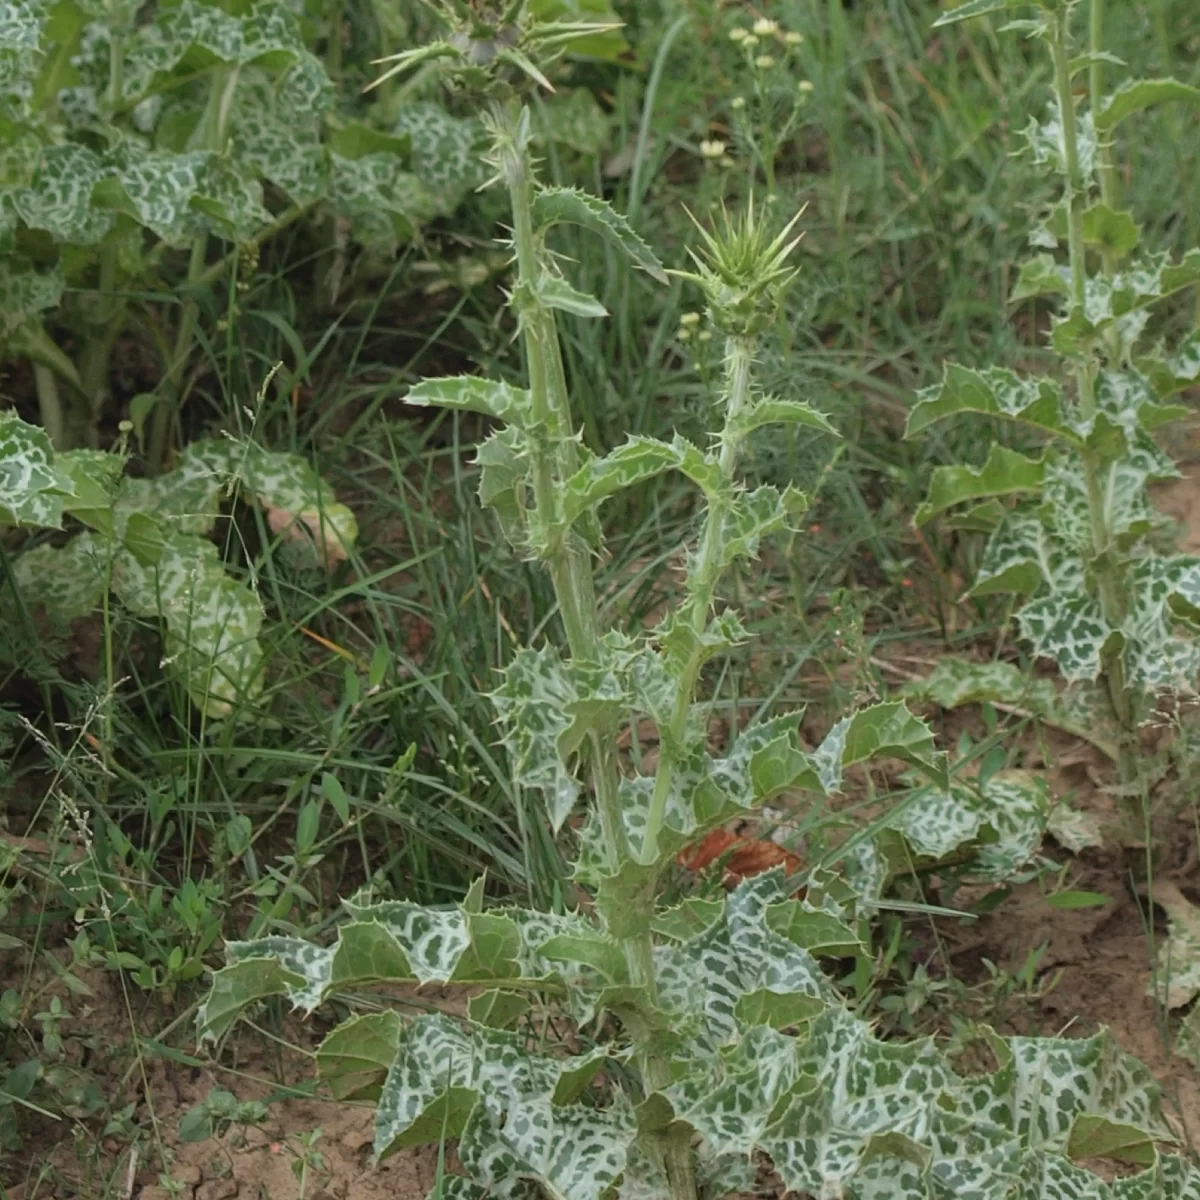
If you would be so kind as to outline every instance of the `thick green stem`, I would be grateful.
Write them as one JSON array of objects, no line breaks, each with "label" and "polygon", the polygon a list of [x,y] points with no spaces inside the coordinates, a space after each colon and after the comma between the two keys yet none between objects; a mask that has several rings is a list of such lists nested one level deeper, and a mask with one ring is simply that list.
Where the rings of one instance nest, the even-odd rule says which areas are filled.
[{"label": "thick green stem", "polygon": [[[756,342],[754,338],[730,337],[726,348],[726,414],[720,442],[719,467],[728,488],[710,502],[702,529],[697,556],[688,576],[689,596],[683,613],[698,636],[704,632],[721,572],[720,555],[724,526],[732,496],[732,478],[742,440],[737,419],[750,402],[750,382]],[[665,816],[667,800],[680,760],[680,751],[686,741],[687,725],[704,656],[698,637],[681,673],[675,705],[667,731],[660,731],[660,754],[642,849],[643,860],[652,860]]]},{"label": "thick green stem", "polygon": [[33,370],[41,423],[48,437],[56,450],[68,449],[63,408],[56,378],[51,368],[34,361]]},{"label": "thick green stem", "polygon": [[[1085,306],[1087,281],[1083,218],[1087,189],[1079,158],[1077,121],[1071,88],[1067,40],[1068,13],[1064,11],[1054,21],[1052,41],[1056,90],[1061,110],[1064,158],[1067,177],[1065,198],[1068,212],[1068,242],[1071,282],[1071,308],[1077,312]],[[1114,546],[1110,497],[1114,467],[1086,448],[1081,452],[1091,528],[1092,553],[1101,609],[1107,624],[1116,630],[1124,627],[1129,601]],[[1121,649],[1105,656],[1102,669],[1112,711],[1120,732],[1120,770],[1122,784],[1133,784],[1139,775],[1135,744],[1137,717],[1135,699],[1125,679]],[[1081,360],[1075,369],[1080,418],[1086,423],[1095,418],[1096,361]],[[1093,6],[1093,41],[1098,35],[1099,7]]]},{"label": "thick green stem", "polygon": [[[532,486],[547,561],[572,659],[597,663],[603,654],[589,549],[562,521],[559,494],[562,480],[574,471],[578,462],[568,392],[554,314],[539,301],[537,287],[542,271],[532,217],[533,183],[528,146],[528,115],[517,102],[492,108],[500,170],[509,192],[518,280],[513,298],[525,346],[533,422],[530,450]],[[615,871],[630,863],[632,857],[619,795],[620,775],[614,726],[591,730],[588,739],[589,766],[610,867]],[[663,1164],[669,1180],[672,1200],[696,1200],[696,1187],[688,1132],[683,1129],[668,1131],[663,1140]],[[646,931],[624,941],[624,951],[631,981],[645,989],[652,1004],[658,995],[652,938],[649,932],[650,910],[633,923]],[[646,1092],[664,1089],[671,1080],[669,1063],[657,1050],[649,1031],[634,1032]]]}]

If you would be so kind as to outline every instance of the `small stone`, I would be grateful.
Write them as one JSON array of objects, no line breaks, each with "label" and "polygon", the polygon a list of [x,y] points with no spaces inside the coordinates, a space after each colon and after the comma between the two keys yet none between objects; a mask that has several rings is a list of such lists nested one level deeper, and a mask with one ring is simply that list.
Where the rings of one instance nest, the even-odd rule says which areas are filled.
[{"label": "small stone", "polygon": [[193,1164],[178,1164],[172,1170],[172,1178],[181,1183],[194,1187],[200,1185],[204,1179],[200,1166]]},{"label": "small stone", "polygon": [[195,1200],[235,1200],[239,1192],[239,1185],[234,1179],[224,1179],[210,1181],[201,1185],[195,1192]]},{"label": "small stone", "polygon": [[369,1129],[352,1129],[343,1136],[340,1143],[343,1148],[355,1154],[373,1143],[373,1132]]}]

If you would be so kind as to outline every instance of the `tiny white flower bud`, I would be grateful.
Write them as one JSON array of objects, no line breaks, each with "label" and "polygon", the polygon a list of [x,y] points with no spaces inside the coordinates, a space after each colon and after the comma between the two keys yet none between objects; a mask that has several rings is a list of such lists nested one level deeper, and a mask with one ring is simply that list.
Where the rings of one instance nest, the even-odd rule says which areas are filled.
[{"label": "tiny white flower bud", "polygon": [[801,80],[798,84],[798,90],[802,93],[811,93],[814,89],[814,83],[810,80]]},{"label": "tiny white flower bud", "polygon": [[738,26],[731,30],[728,36],[731,41],[738,42],[742,41],[748,36],[748,32],[745,28]]},{"label": "tiny white flower bud", "polygon": [[755,60],[755,65],[759,68],[765,70],[772,68],[775,64],[775,58],[768,54],[758,56]]},{"label": "tiny white flower bud", "polygon": [[767,18],[759,18],[754,22],[753,31],[756,35],[763,36],[773,36],[778,30],[778,22]]},{"label": "tiny white flower bud", "polygon": [[724,154],[726,149],[725,143],[719,139],[705,140],[700,141],[700,153],[706,159],[713,160],[721,158]]},{"label": "tiny white flower bud", "polygon": [[749,50],[758,45],[759,38],[752,34],[746,34],[741,43]]},{"label": "tiny white flower bud", "polygon": [[788,31],[783,38],[788,45],[797,46],[804,42],[804,35],[796,31]]},{"label": "tiny white flower bud", "polygon": [[736,96],[731,102],[731,107],[735,110],[741,110],[745,108],[746,104],[746,99],[742,96]]},{"label": "tiny white flower bud", "polygon": [[699,324],[701,317],[701,313],[694,311],[689,311],[681,314],[680,319],[681,326],[690,327]]}]

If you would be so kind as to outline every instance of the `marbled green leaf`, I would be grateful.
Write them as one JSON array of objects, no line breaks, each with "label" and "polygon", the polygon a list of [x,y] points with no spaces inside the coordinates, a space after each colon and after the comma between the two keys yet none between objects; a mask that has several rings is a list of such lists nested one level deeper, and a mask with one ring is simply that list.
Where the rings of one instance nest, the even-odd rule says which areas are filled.
[{"label": "marbled green leaf", "polygon": [[1057,591],[1027,603],[1020,611],[1018,620],[1022,635],[1031,645],[1035,655],[1052,659],[1066,680],[1093,680],[1100,674],[1103,652],[1115,640],[1119,643],[1121,635],[1104,620],[1098,601],[1088,595],[1067,591]]},{"label": "marbled green leaf", "polygon": [[918,393],[918,401],[910,413],[905,436],[911,436],[937,421],[956,414],[968,412],[990,415],[1031,425],[1072,444],[1078,444],[1079,438],[1069,423],[1061,387],[1051,379],[1025,379],[1004,368],[975,370],[951,363],[946,365],[943,383]]},{"label": "marbled green leaf", "polygon": [[0,411],[0,523],[53,528],[61,528],[64,502],[74,494],[74,486],[68,474],[55,466],[53,449],[45,431],[22,420],[12,411]]}]

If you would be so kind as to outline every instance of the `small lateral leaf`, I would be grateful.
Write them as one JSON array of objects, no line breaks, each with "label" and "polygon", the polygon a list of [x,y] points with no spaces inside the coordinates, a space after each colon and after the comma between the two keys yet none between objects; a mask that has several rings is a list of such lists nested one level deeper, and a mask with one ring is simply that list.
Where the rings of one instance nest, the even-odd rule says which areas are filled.
[{"label": "small lateral leaf", "polygon": [[841,436],[825,415],[802,402],[765,397],[735,422],[739,432],[745,434],[769,424],[802,424],[837,437]]},{"label": "small lateral leaf", "polygon": [[1066,890],[1047,897],[1045,902],[1048,907],[1061,910],[1071,910],[1101,907],[1111,902],[1112,898],[1106,894],[1082,890]]},{"label": "small lateral leaf", "polygon": [[704,453],[678,435],[671,443],[644,436],[631,436],[624,444],[615,448],[603,457],[591,459],[566,481],[563,499],[564,516],[567,523],[571,524],[594,506],[618,491],[654,477],[670,469],[679,469],[694,479],[706,464]]},{"label": "small lateral leaf", "polygon": [[1024,0],[968,0],[968,2],[941,15],[934,23],[934,29],[1006,9],[1029,6]]},{"label": "small lateral leaf", "polygon": [[800,993],[779,993],[763,987],[740,995],[733,1011],[739,1020],[750,1026],[767,1026],[779,1030],[809,1021],[824,1009],[824,1003],[820,998]]},{"label": "small lateral leaf", "polygon": [[412,387],[403,399],[405,403],[416,406],[432,406],[479,413],[503,421],[519,423],[519,419],[529,408],[529,395],[528,390],[514,387],[506,383],[475,376],[453,376],[424,379]]},{"label": "small lateral leaf", "polygon": [[542,279],[537,286],[537,293],[543,305],[576,316],[586,318],[603,318],[609,315],[607,309],[594,297],[576,289],[564,280],[549,276]]},{"label": "small lateral leaf", "polygon": [[634,263],[646,271],[660,283],[667,284],[667,276],[659,260],[633,228],[625,217],[615,211],[606,201],[577,189],[549,188],[538,193],[533,203],[533,216],[536,227],[543,233],[557,223],[575,224],[590,230],[625,252]]},{"label": "small lateral leaf", "polygon": [[349,799],[344,789],[336,776],[329,772],[325,772],[322,777],[322,793],[337,815],[343,826],[349,823],[350,816]]},{"label": "small lateral leaf", "polygon": [[1101,1115],[1081,1112],[1072,1127],[1067,1149],[1068,1155],[1074,1159],[1099,1158],[1117,1159],[1145,1167],[1152,1165],[1156,1156],[1154,1141],[1145,1130],[1133,1125],[1115,1122]]},{"label": "small lateral leaf", "polygon": [[252,1003],[273,996],[287,995],[291,989],[303,986],[305,977],[287,970],[277,957],[248,957],[232,963],[214,973],[211,988],[197,1014],[197,1025],[200,1041],[219,1041],[233,1025],[241,1011]]},{"label": "small lateral leaf", "polygon": [[492,988],[468,999],[468,1016],[472,1022],[494,1029],[509,1029],[518,1022],[532,1007],[530,1000],[524,996],[514,992]]},{"label": "small lateral leaf", "polygon": [[1200,88],[1169,78],[1127,81],[1103,101],[1095,115],[1095,127],[1099,133],[1111,132],[1119,123],[1132,114],[1161,103],[1172,101],[1200,102]]},{"label": "small lateral leaf", "polygon": [[628,976],[624,954],[617,943],[600,935],[590,936],[563,933],[552,937],[538,946],[538,953],[547,960],[581,963],[594,967],[614,983],[624,982]]},{"label": "small lateral leaf", "polygon": [[401,1036],[402,1019],[393,1009],[351,1018],[330,1033],[322,1042],[315,1056],[320,1079],[330,1090],[335,1099],[342,1101],[378,1099],[382,1086],[395,1055]]},{"label": "small lateral leaf", "polygon": [[967,500],[1041,490],[1045,475],[1045,464],[1040,458],[1031,458],[994,442],[985,464],[978,469],[965,466],[938,467],[932,474],[927,498],[918,508],[914,516],[914,523],[921,526],[946,509]]},{"label": "small lateral leaf", "polygon": [[713,925],[723,914],[725,903],[723,899],[710,900],[699,897],[692,897],[669,909],[657,913],[651,923],[652,930],[660,936],[677,941],[685,941],[702,933]]}]

